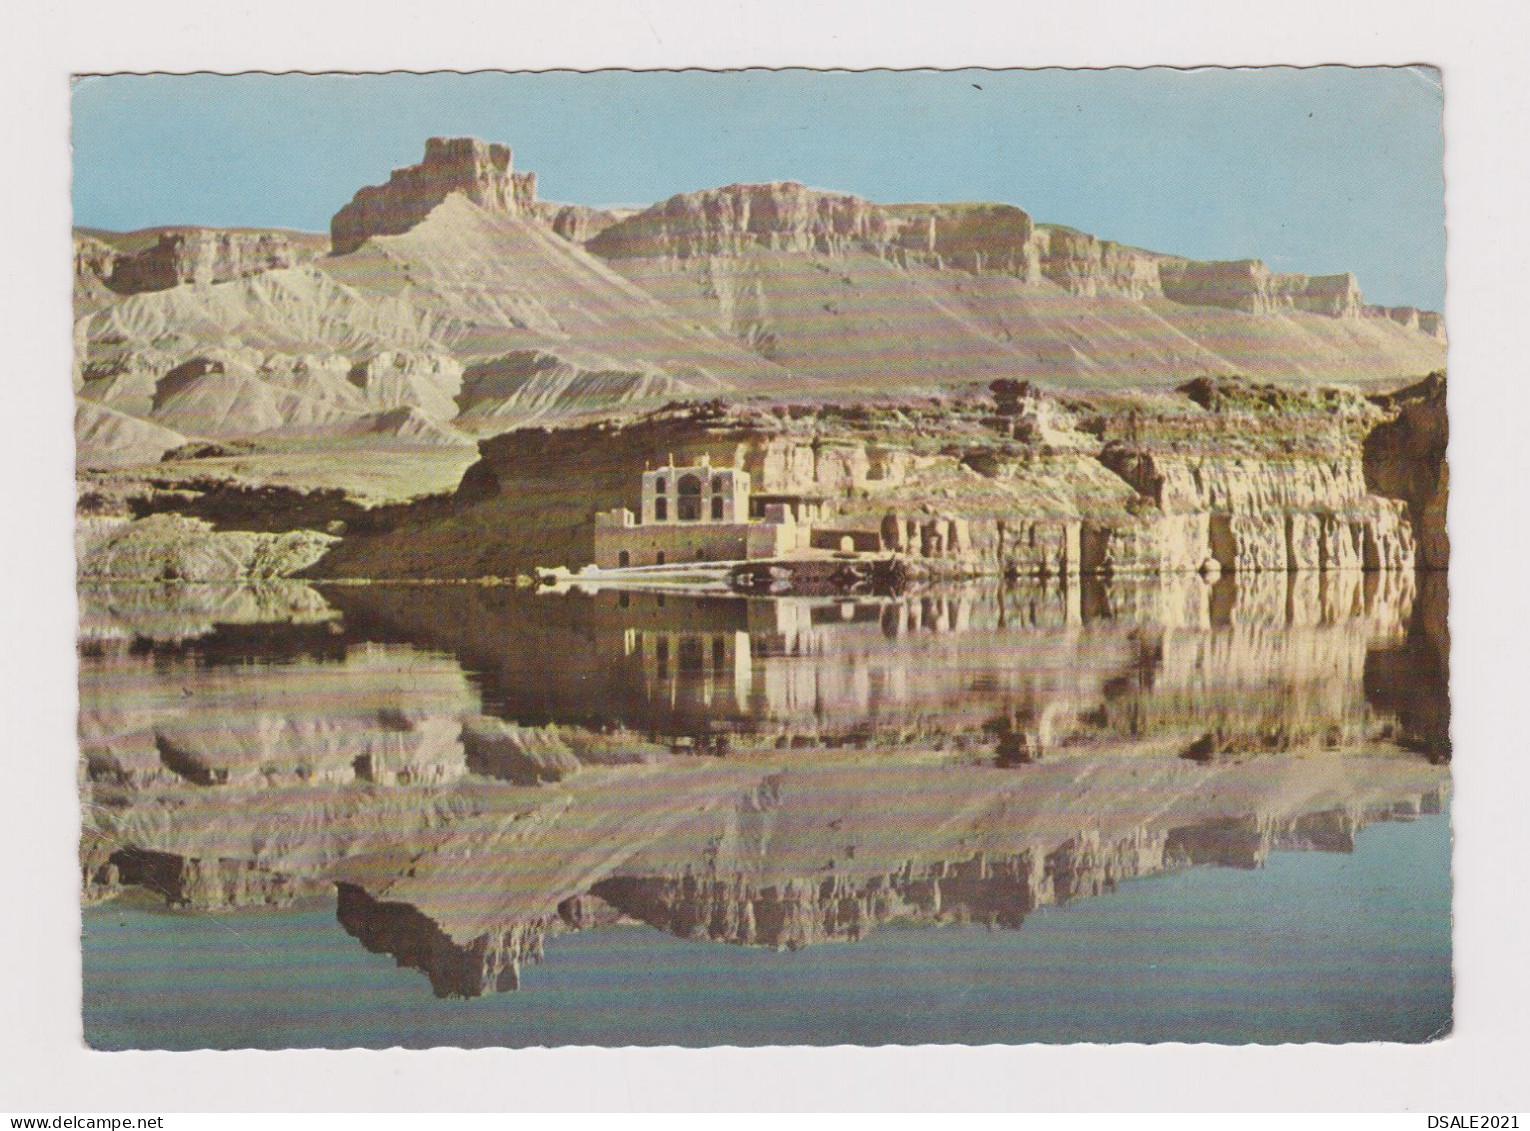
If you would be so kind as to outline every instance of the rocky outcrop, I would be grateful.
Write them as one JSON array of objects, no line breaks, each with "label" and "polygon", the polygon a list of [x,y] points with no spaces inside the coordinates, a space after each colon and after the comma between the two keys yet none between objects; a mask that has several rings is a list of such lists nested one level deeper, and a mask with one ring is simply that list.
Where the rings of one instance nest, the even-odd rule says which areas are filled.
[{"label": "rocky outcrop", "polygon": [[934,205],[913,204],[890,206],[884,210],[897,222],[891,241],[872,245],[868,249],[906,266],[914,263],[978,273],[1009,274],[1033,283],[1039,276],[1039,246],[1036,228],[1030,216],[1017,206],[1001,204],[966,204]]},{"label": "rocky outcrop", "polygon": [[497,719],[480,716],[465,722],[462,735],[468,767],[475,773],[501,780],[527,785],[556,782],[580,770],[581,764],[558,733],[550,728],[519,727]]},{"label": "rocky outcrop", "polygon": [[[1182,305],[1229,309],[1260,315],[1300,312],[1340,319],[1360,318],[1366,310],[1356,279],[1350,274],[1315,276],[1271,272],[1260,260],[1203,263],[1126,246],[1066,227],[1036,224],[1021,208],[1002,204],[905,204],[881,206],[855,196],[820,191],[792,182],[735,185],[680,195],[605,228],[586,242],[589,251],[614,261],[738,256],[755,251],[845,255],[861,251],[907,267],[915,265],[1016,277],[1031,285],[1047,280],[1080,297],[1114,295],[1136,300],[1167,298]],[[575,234],[584,222],[581,216],[557,214],[553,220]],[[1420,330],[1418,319],[1403,323]]]},{"label": "rocky outcrop", "polygon": [[74,299],[77,308],[110,298],[110,281],[121,254],[115,247],[95,237],[76,231],[74,235]]},{"label": "rocky outcrop", "polygon": [[[1410,819],[1443,806],[1438,771],[1417,763],[1380,790],[1335,776],[1335,767],[1199,767],[1178,759],[1182,773],[1166,774],[1159,760],[1133,760],[1151,782],[1132,784],[1125,768],[1096,765],[1100,778],[1087,775],[1086,764],[1029,767],[1024,777],[949,769],[931,774],[901,766],[891,771],[936,792],[927,802],[906,792],[896,834],[877,815],[834,804],[835,796],[857,797],[874,779],[840,765],[738,774],[721,765],[712,774],[678,773],[691,790],[707,775],[730,797],[697,791],[693,816],[673,825],[673,810],[656,799],[630,799],[653,812],[660,825],[628,821],[627,848],[578,878],[542,861],[561,833],[533,816],[528,832],[488,831],[417,859],[410,877],[340,880],[340,922],[364,944],[426,974],[438,996],[469,996],[521,987],[524,966],[541,960],[547,936],[596,924],[582,905],[603,906],[679,937],[710,942],[789,949],[861,939],[892,919],[1018,929],[1035,909],[1100,895],[1131,879],[1198,864],[1251,868],[1277,850],[1351,852],[1356,832],[1370,821]],[[1045,786],[1070,782],[1087,794],[1118,787],[1107,817],[1033,808],[1025,799]],[[487,868],[496,868],[497,885],[464,889],[459,878]],[[1187,779],[1226,791],[1223,802],[1194,792]],[[955,796],[970,806],[959,823],[950,818]],[[1183,793],[1161,792],[1176,777]]]},{"label": "rocky outcrop", "polygon": [[727,256],[751,250],[832,254],[884,248],[895,242],[900,225],[882,209],[860,197],[814,190],[796,182],[774,182],[765,184],[739,184],[679,195],[604,230],[586,244],[588,250],[605,258],[688,258],[694,256]]},{"label": "rocky outcrop", "polygon": [[157,462],[168,452],[184,444],[187,438],[180,433],[140,418],[81,398],[75,407],[75,440],[78,463],[85,467],[129,466]]},{"label": "rocky outcrop", "polygon": [[416,408],[438,421],[448,421],[457,414],[456,398],[462,387],[463,366],[448,354],[433,352],[394,350],[383,352],[353,364],[347,375],[349,382],[359,391],[362,402],[369,407],[379,409]]},{"label": "rocky outcrop", "polygon": [[1360,318],[1365,309],[1356,278],[1351,274],[1312,276],[1271,272],[1261,260],[1217,261],[1180,260],[1166,257],[1158,264],[1163,296],[1189,306],[1216,307],[1263,315],[1291,312],[1304,312],[1345,319]]},{"label": "rocky outcrop", "polygon": [[605,229],[585,245],[591,252],[611,260],[735,256],[755,251],[844,255],[860,251],[907,267],[915,265],[977,273],[1013,276],[1033,285],[1047,278],[1073,293],[1089,296],[1108,292],[1138,298],[1159,294],[1156,256],[1065,228],[1038,228],[1024,210],[1007,204],[905,204],[880,207],[860,197],[814,190],[790,181],[765,184],[743,184],[679,195]]},{"label": "rocky outcrop", "polygon": [[341,926],[370,952],[391,955],[399,966],[420,970],[428,975],[434,993],[439,997],[475,997],[487,992],[502,992],[520,989],[521,966],[542,961],[545,938],[556,916],[515,924],[503,930],[488,932],[463,945],[456,942],[427,917],[408,905],[374,899],[362,888],[351,883],[338,884],[337,916]]},{"label": "rocky outcrop", "polygon": [[[1444,364],[1439,316],[1391,307],[1355,322],[1360,300],[1352,277],[1273,274],[1262,263],[1195,263],[1034,220],[1024,209],[1005,203],[881,203],[789,182],[733,185],[683,194],[641,211],[537,202],[533,176],[514,172],[509,147],[468,138],[434,138],[419,162],[362,191],[333,218],[326,258],[321,236],[288,231],[192,227],[75,233],[76,389],[83,397],[197,438],[235,438],[260,432],[393,438],[397,429],[446,444],[450,426],[475,434],[555,419],[586,419],[712,396],[926,396],[964,385],[1031,378],[1054,387],[1111,387],[1235,373],[1302,381],[1413,378]],[[450,373],[377,362],[382,355],[440,358],[467,369],[513,359],[474,383],[480,395],[456,402]],[[177,368],[225,354],[245,354],[239,365],[199,374],[170,405],[157,387]]]},{"label": "rocky outcrop", "polygon": [[1438,313],[1420,310],[1410,306],[1389,307],[1368,305],[1363,309],[1366,317],[1386,320],[1412,330],[1417,330],[1438,340],[1444,341],[1444,330],[1443,319]]},{"label": "rocky outcrop", "polygon": [[1419,564],[1424,569],[1447,570],[1450,552],[1447,519],[1449,489],[1447,391],[1444,373],[1435,373],[1424,381],[1391,395],[1374,398],[1390,418],[1370,432],[1364,443],[1364,477],[1371,490],[1405,503],[1419,543]]},{"label": "rocky outcrop", "polygon": [[1046,278],[1074,294],[1089,297],[1111,294],[1137,299],[1162,296],[1159,273],[1159,256],[1071,229],[1056,226],[1040,229],[1040,271]]},{"label": "rocky outcrop", "polygon": [[184,284],[206,286],[272,270],[296,266],[307,257],[281,233],[199,228],[176,228],[161,232],[155,245],[136,254],[117,257],[107,283],[114,292],[125,295],[166,290]]},{"label": "rocky outcrop", "polygon": [[373,236],[402,234],[417,225],[450,194],[457,193],[489,212],[518,217],[530,214],[536,198],[536,174],[513,172],[511,147],[474,138],[435,138],[427,140],[423,162],[394,171],[385,185],[365,187],[331,219],[331,253],[344,256]]},{"label": "rocky outcrop", "polygon": [[[1040,577],[1092,574],[1412,569],[1416,555],[1416,527],[1403,503],[1374,488],[1363,465],[1362,440],[1385,414],[1357,394],[1336,389],[1292,390],[1226,378],[1193,382],[1177,397],[1156,397],[1124,411],[1113,401],[1053,397],[1020,382],[997,382],[993,401],[951,402],[925,420],[911,407],[882,411],[847,406],[772,410],[709,404],[671,408],[619,424],[509,433],[484,442],[444,520],[440,509],[340,547],[324,565],[338,576],[376,576],[453,569],[456,576],[503,575],[557,564],[577,569],[593,560],[593,512],[615,506],[634,508],[638,473],[671,459],[743,469],[757,495],[807,497],[817,509],[813,546],[888,551],[958,574],[985,573]],[[496,382],[496,363],[465,379],[464,402]]]},{"label": "rocky outcrop", "polygon": [[567,204],[539,201],[534,205],[534,215],[545,223],[558,235],[574,243],[583,244],[608,228],[637,213],[637,209],[603,209],[580,204]]},{"label": "rocky outcrop", "polygon": [[81,520],[77,527],[77,567],[80,578],[162,580],[193,582],[227,582],[286,577],[314,564],[337,539],[319,532],[300,530],[274,534],[214,530],[210,523],[167,513],[129,522],[117,520]]},{"label": "rocky outcrop", "polygon": [[1443,317],[1438,313],[1421,310],[1418,321],[1419,329],[1425,334],[1442,342],[1446,340],[1446,335]]},{"label": "rocky outcrop", "polygon": [[1333,275],[1320,276],[1276,275],[1276,279],[1282,281],[1282,289],[1288,296],[1293,309],[1334,318],[1348,319],[1359,318],[1363,309],[1363,298],[1355,276],[1351,272]]},{"label": "rocky outcrop", "polygon": [[189,857],[133,847],[113,853],[105,867],[96,871],[95,883],[106,886],[134,885],[161,894],[169,906],[192,911],[213,911],[260,906],[287,906],[302,894],[310,894],[319,886],[311,881],[304,883],[284,873],[268,871],[244,860]]}]

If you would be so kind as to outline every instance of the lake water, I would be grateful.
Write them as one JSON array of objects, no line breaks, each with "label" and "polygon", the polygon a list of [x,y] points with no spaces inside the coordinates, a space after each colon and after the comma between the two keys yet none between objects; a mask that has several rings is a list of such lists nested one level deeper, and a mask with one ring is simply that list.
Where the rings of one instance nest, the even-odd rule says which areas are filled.
[{"label": "lake water", "polygon": [[101,1048],[1145,1041],[1421,1041],[1450,1028],[1450,858],[1444,586],[1439,579],[1360,574],[1028,587],[978,586],[881,601],[771,600],[610,591],[548,595],[470,586],[114,587],[82,590],[81,715],[86,1039]]}]

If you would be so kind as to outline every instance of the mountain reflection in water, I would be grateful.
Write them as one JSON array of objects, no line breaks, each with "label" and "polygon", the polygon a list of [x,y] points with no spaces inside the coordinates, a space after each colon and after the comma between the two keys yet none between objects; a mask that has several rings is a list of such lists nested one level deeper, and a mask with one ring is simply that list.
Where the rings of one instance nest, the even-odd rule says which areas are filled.
[{"label": "mountain reflection in water", "polygon": [[259,592],[82,588],[81,711],[84,893],[94,900],[138,884],[183,907],[216,910],[286,902],[308,891],[338,889],[340,922],[364,945],[423,971],[441,996],[516,988],[549,934],[635,919],[684,937],[791,948],[863,934],[897,918],[1016,927],[1035,908],[1107,890],[1126,879],[1200,863],[1254,868],[1276,847],[1347,851],[1364,823],[1440,809],[1449,752],[1444,578],[1431,575],[1335,573],[1077,583],[1066,587],[974,587],[880,601],[775,600],[611,592],[546,595],[476,586],[267,587]]}]

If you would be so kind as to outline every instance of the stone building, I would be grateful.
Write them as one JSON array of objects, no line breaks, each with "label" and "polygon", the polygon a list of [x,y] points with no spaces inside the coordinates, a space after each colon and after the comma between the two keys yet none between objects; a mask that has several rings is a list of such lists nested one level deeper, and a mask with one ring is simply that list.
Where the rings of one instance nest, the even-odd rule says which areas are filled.
[{"label": "stone building", "polygon": [[804,549],[811,543],[811,525],[798,520],[798,514],[817,514],[799,502],[772,500],[761,506],[752,505],[750,473],[735,467],[712,467],[706,455],[695,465],[677,467],[672,464],[642,473],[638,512],[626,507],[596,513],[594,520],[594,564],[603,569],[776,558]]}]

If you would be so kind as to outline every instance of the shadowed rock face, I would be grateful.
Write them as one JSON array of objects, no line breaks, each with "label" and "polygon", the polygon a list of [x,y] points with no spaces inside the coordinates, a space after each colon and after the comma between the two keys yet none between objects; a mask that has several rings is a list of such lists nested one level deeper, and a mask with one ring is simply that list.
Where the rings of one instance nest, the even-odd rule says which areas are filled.
[{"label": "shadowed rock face", "polygon": [[1444,571],[1449,566],[1449,539],[1446,524],[1449,492],[1447,390],[1444,374],[1436,373],[1420,383],[1376,400],[1392,417],[1369,432],[1364,445],[1364,473],[1372,491],[1405,501],[1419,544],[1419,568]]}]

